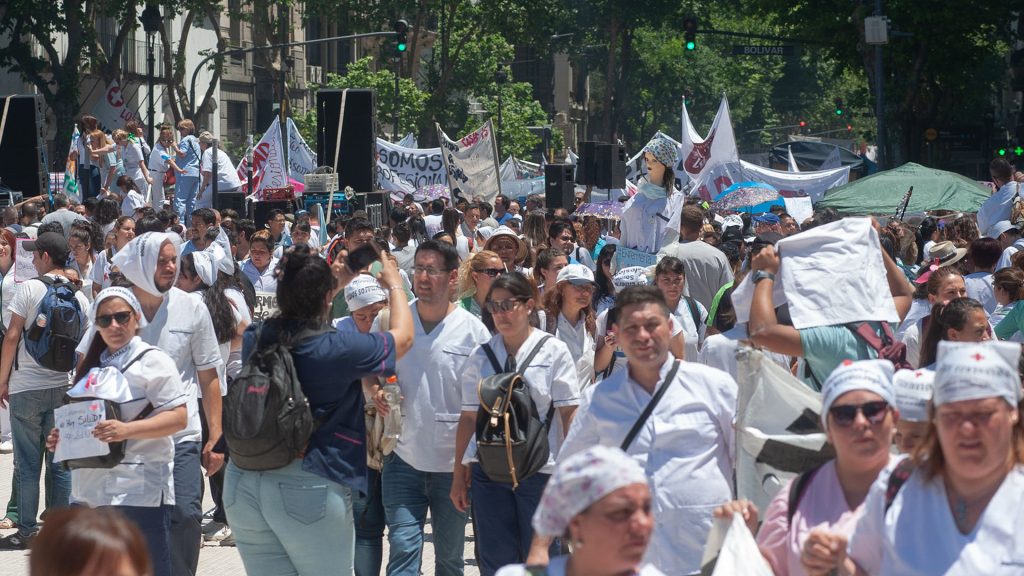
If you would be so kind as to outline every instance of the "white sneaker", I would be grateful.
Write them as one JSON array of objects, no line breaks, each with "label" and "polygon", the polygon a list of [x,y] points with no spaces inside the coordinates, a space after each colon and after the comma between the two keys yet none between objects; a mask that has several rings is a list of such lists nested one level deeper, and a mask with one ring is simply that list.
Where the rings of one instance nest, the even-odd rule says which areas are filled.
[{"label": "white sneaker", "polygon": [[12,441],[4,441],[0,443],[0,454],[9,454],[13,452],[13,445]]},{"label": "white sneaker", "polygon": [[205,540],[209,540],[210,536],[220,531],[227,526],[225,524],[220,522],[212,521],[204,525],[201,530]]},{"label": "white sneaker", "polygon": [[222,542],[227,539],[232,537],[232,533],[230,528],[228,526],[224,526],[224,527],[211,534],[204,536],[204,539],[209,542]]}]

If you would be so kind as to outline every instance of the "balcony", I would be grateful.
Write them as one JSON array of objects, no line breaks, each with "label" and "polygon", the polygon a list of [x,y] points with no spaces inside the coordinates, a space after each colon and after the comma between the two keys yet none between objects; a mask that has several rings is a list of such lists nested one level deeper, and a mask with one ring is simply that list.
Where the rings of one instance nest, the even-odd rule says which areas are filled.
[{"label": "balcony", "polygon": [[[147,64],[147,48],[144,35],[142,40],[136,39],[136,34],[133,30],[128,36],[124,43],[120,57],[119,66],[123,75],[132,74],[143,76],[148,75]],[[161,78],[164,74],[163,53],[161,44],[157,36],[154,46],[154,75]],[[116,40],[116,35],[115,34],[98,34],[98,40],[105,54],[112,54]]]}]

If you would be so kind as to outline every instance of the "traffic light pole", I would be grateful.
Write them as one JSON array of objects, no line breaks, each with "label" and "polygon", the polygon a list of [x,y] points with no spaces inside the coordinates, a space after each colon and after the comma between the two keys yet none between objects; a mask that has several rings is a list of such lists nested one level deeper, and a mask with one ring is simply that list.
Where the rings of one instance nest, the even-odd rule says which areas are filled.
[{"label": "traffic light pole", "polygon": [[[884,93],[884,72],[883,45],[879,44],[874,47],[875,53],[875,97],[876,133],[876,165],[879,170],[883,170],[885,162],[886,137],[884,115],[885,117]],[[875,0],[874,16],[882,16],[882,5],[881,0]]]}]

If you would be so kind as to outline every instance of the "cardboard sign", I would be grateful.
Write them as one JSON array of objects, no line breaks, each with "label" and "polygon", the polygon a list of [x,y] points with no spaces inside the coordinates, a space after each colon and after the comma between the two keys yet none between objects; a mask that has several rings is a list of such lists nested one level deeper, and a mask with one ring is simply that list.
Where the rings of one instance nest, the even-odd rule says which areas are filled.
[{"label": "cardboard sign", "polygon": [[657,264],[657,255],[629,248],[619,245],[615,254],[615,270],[620,270],[624,268],[635,266],[640,266],[646,268]]},{"label": "cardboard sign", "polygon": [[25,242],[29,242],[33,240],[29,238],[16,238],[16,257],[14,265],[14,278],[16,283],[20,283],[38,277],[38,273],[33,264],[34,252],[26,250],[24,246]]},{"label": "cardboard sign", "polygon": [[277,309],[277,301],[276,294],[271,292],[262,292],[256,291],[256,302],[253,313],[253,321],[263,321],[272,315]]},{"label": "cardboard sign", "polygon": [[110,453],[109,445],[95,438],[92,433],[97,424],[106,418],[104,401],[100,400],[73,402],[54,410],[55,425],[59,431],[60,439],[54,455],[53,462],[60,462],[66,460],[106,455]]}]

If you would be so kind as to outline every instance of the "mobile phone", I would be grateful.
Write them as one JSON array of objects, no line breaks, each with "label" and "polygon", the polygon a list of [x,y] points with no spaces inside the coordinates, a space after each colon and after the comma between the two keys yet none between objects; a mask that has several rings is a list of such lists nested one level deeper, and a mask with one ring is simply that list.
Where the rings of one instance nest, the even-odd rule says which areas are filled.
[{"label": "mobile phone", "polygon": [[372,243],[368,243],[363,245],[348,253],[346,259],[346,264],[349,270],[355,272],[363,270],[367,268],[374,262],[380,259],[380,253],[378,248]]}]

